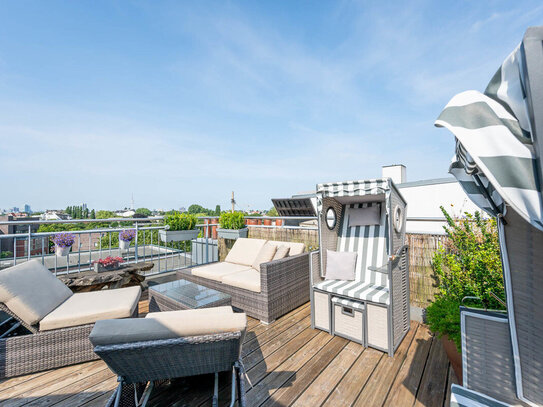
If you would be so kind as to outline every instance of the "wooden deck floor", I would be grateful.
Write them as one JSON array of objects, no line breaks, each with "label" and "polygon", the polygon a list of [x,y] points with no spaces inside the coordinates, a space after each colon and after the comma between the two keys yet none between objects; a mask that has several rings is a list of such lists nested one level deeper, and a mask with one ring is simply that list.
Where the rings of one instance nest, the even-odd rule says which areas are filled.
[{"label": "wooden deck floor", "polygon": [[[456,381],[440,342],[430,334],[426,327],[415,323],[393,358],[373,349],[366,349],[350,341],[310,328],[309,303],[269,325],[264,325],[253,319],[249,319],[249,328],[243,350],[245,368],[254,387],[247,386],[247,401],[250,406],[400,406],[432,407],[448,405],[448,390],[451,383]],[[0,406],[103,406],[116,386],[116,378],[101,360],[0,381]],[[184,379],[178,379],[155,389],[148,405],[154,406],[210,406],[213,382],[212,374]],[[221,376],[220,405],[228,405],[230,388],[228,375]],[[145,312],[146,303],[140,303],[140,311]]]}]

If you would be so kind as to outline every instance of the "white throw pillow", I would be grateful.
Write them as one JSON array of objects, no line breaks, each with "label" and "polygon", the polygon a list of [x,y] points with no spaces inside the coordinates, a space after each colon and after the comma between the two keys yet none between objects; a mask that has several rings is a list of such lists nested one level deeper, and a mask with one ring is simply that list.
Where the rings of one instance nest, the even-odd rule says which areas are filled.
[{"label": "white throw pillow", "polygon": [[258,254],[252,264],[252,268],[260,272],[260,264],[270,262],[273,258],[278,247],[267,242],[266,242],[260,250]]},{"label": "white throw pillow", "polygon": [[369,206],[364,208],[351,208],[349,211],[349,227],[362,226],[379,225],[380,221],[381,209],[379,204],[374,204],[373,206]]},{"label": "white throw pillow", "polygon": [[327,250],[326,267],[326,280],[340,280],[353,281],[355,278],[355,273],[357,256],[357,252],[338,252]]}]

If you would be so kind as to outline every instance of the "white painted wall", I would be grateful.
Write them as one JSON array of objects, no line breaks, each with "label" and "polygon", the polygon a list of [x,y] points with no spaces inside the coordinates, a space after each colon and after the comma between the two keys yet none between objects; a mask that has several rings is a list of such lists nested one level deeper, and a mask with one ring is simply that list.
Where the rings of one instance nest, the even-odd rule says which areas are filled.
[{"label": "white painted wall", "polygon": [[[455,180],[452,182],[430,183],[427,185],[409,186],[409,183],[403,185],[396,185],[408,204],[407,213],[407,218],[419,217],[420,218],[444,218],[439,206],[443,206],[451,215],[461,216],[465,212],[473,213],[480,210],[466,195],[459,184]],[[408,233],[419,233],[444,234],[443,227],[446,222],[408,221],[406,227]]]}]

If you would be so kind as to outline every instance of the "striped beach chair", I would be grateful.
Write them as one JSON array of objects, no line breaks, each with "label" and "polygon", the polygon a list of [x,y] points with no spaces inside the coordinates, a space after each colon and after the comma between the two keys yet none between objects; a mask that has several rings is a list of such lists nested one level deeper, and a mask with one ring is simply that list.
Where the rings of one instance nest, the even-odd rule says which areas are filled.
[{"label": "striped beach chair", "polygon": [[[405,245],[405,221],[406,203],[390,179],[368,180],[321,184],[317,185],[317,198],[320,250],[312,253],[312,326],[326,331],[387,352],[392,355],[409,329],[408,249]],[[357,253],[354,280],[326,279],[327,255],[328,251]],[[366,222],[352,222],[361,217],[370,216],[373,220]]]}]

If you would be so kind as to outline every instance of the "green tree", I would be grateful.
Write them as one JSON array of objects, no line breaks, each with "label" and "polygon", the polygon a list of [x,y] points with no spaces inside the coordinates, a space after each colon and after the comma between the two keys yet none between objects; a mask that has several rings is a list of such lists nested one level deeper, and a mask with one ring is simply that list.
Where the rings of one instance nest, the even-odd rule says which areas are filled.
[{"label": "green tree", "polygon": [[105,210],[100,210],[96,212],[96,219],[100,219],[115,218],[115,213],[111,211]]},{"label": "green tree", "polygon": [[200,205],[196,204],[191,204],[193,205],[190,205],[187,212],[191,214],[198,214],[202,213],[207,214],[208,210]]},{"label": "green tree", "polygon": [[214,215],[215,213],[215,216],[220,216],[221,212],[221,208],[220,205],[216,205],[215,211]]},{"label": "green tree", "polygon": [[151,216],[152,214],[151,210],[150,210],[146,208],[139,208],[135,210],[135,213],[138,214],[146,216]]},{"label": "green tree", "polygon": [[90,212],[90,218],[92,219],[96,219],[96,214],[94,209],[93,208]]},{"label": "green tree", "polygon": [[272,207],[267,213],[266,215],[268,216],[272,216],[275,217],[279,216],[277,211],[275,207]]}]

